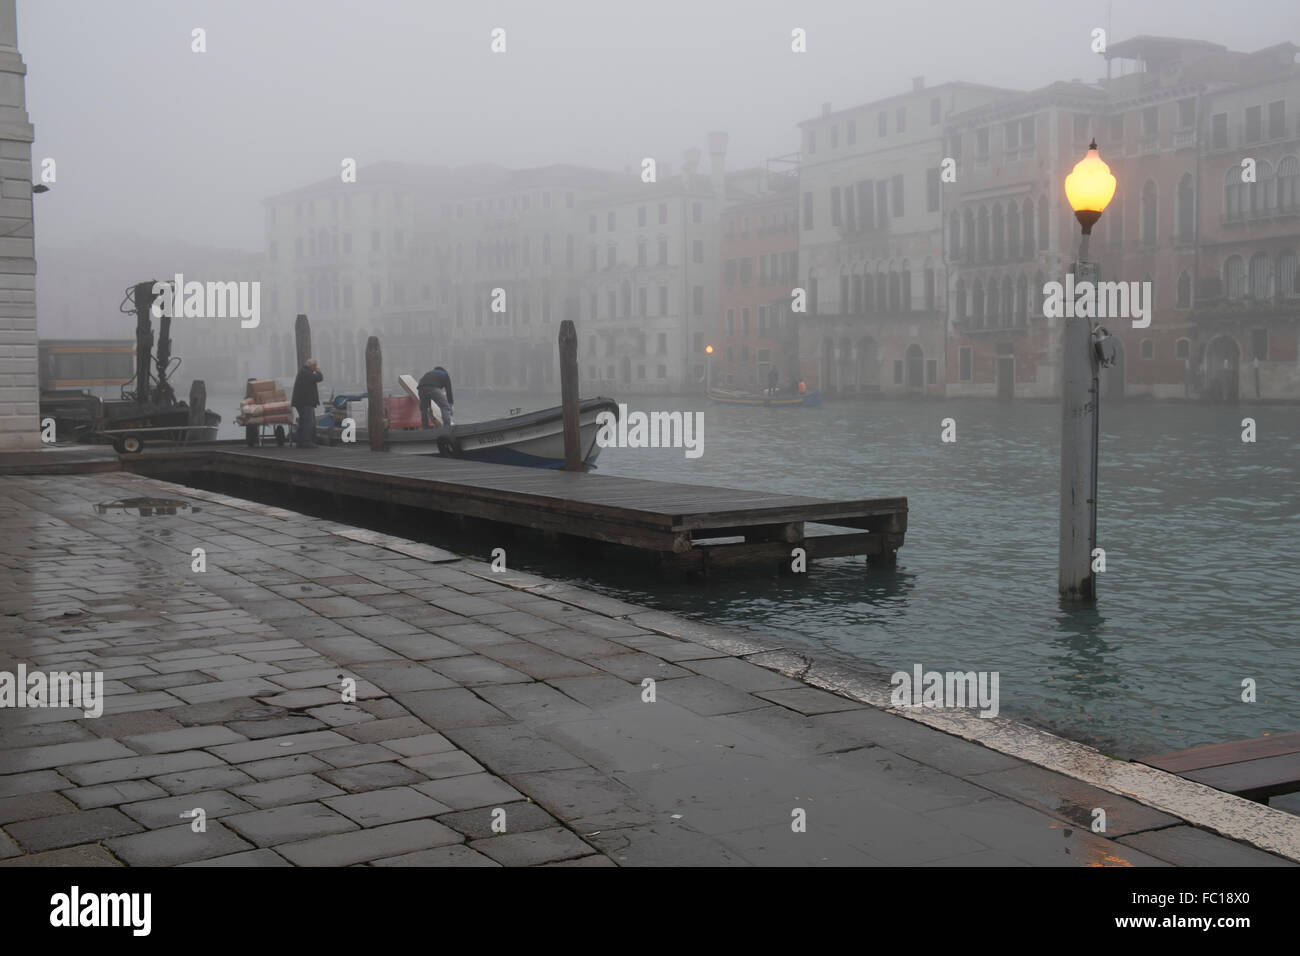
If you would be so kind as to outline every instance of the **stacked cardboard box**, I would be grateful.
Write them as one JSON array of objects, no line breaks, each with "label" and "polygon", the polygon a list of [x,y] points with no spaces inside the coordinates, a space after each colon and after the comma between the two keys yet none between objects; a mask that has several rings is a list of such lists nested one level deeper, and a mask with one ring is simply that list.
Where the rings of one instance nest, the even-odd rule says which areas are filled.
[{"label": "stacked cardboard box", "polygon": [[247,387],[247,395],[241,402],[236,424],[241,425],[251,425],[292,423],[292,412],[285,391],[277,388],[275,380],[249,380]]}]

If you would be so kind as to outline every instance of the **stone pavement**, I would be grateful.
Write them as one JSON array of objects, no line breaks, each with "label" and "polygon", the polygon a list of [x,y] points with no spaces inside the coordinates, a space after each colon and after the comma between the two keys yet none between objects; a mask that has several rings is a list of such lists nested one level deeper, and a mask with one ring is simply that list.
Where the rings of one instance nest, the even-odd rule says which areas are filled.
[{"label": "stone pavement", "polygon": [[[778,671],[770,646],[568,586],[346,526],[123,473],[54,477],[0,477],[0,671],[102,671],[106,702],[99,718],[68,709],[0,709],[0,865],[867,865],[1286,865],[1288,861],[1062,775],[813,686]],[[97,513],[95,504],[142,497],[184,498],[194,510],[179,514]],[[1106,836],[1089,832],[1094,806],[1107,809]],[[205,549],[206,571],[192,570],[194,548]],[[355,680],[355,703],[343,698],[348,678]],[[204,810],[203,833],[187,814]]]}]

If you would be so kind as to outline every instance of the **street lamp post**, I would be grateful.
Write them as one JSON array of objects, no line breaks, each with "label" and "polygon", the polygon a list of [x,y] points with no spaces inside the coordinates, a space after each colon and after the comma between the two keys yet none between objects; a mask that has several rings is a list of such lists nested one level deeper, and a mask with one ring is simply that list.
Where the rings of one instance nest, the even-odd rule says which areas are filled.
[{"label": "street lamp post", "polygon": [[[1094,601],[1097,595],[1092,560],[1096,544],[1097,461],[1098,449],[1098,359],[1091,317],[1074,315],[1074,308],[1067,308],[1062,335],[1062,424],[1059,533],[1059,596],[1072,601]],[[1076,289],[1082,282],[1097,283],[1099,276],[1098,265],[1087,260],[1090,232],[1115,193],[1116,181],[1106,164],[1100,159],[1094,139],[1085,157],[1064,180],[1067,198],[1082,229],[1077,262],[1074,267]]]},{"label": "street lamp post", "polygon": [[706,397],[711,394],[711,372],[712,356],[714,349],[712,345],[706,345],[705,349],[706,357]]}]

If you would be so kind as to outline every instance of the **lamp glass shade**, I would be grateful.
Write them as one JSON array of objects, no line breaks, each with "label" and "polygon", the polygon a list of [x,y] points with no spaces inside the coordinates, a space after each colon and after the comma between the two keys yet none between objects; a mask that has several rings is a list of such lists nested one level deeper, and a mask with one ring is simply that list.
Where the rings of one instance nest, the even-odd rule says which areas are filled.
[{"label": "lamp glass shade", "polygon": [[712,345],[707,345],[705,349],[706,354],[712,354],[714,350]]},{"label": "lamp glass shade", "polygon": [[1065,180],[1065,189],[1068,200],[1073,210],[1101,213],[1112,199],[1116,188],[1116,180],[1109,167],[1100,157],[1095,142],[1090,147],[1084,159],[1077,163]]}]

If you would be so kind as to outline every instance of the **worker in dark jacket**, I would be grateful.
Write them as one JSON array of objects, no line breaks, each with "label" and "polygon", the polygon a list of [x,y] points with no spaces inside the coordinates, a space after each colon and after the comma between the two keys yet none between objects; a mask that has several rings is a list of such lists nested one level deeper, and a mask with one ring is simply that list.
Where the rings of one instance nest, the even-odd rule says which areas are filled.
[{"label": "worker in dark jacket", "polygon": [[445,368],[439,366],[424,375],[418,382],[417,393],[421,411],[422,427],[428,428],[431,410],[431,403],[437,403],[439,410],[439,416],[444,426],[453,425],[452,414],[454,410],[454,396],[449,375]]},{"label": "worker in dark jacket", "polygon": [[319,369],[317,361],[309,358],[299,370],[295,380],[291,398],[291,403],[299,415],[295,443],[299,448],[315,448],[315,408],[320,405],[317,384],[323,380],[323,374]]}]

